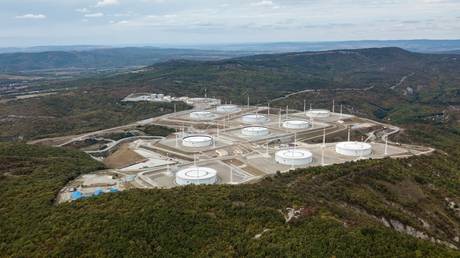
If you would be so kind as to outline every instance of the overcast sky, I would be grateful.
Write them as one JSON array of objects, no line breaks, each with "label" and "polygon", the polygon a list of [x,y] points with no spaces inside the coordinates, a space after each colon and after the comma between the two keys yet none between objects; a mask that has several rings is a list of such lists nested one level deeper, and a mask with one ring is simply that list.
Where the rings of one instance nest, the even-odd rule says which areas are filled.
[{"label": "overcast sky", "polygon": [[229,43],[296,41],[321,41],[379,39],[460,39],[460,0],[273,0],[88,0],[0,0],[0,46],[62,45],[75,44],[148,44],[152,45],[173,44]]}]

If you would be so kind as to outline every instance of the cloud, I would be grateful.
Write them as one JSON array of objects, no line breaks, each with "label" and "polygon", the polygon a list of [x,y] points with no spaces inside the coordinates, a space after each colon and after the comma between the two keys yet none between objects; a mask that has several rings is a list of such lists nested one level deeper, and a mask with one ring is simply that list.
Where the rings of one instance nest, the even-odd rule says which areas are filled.
[{"label": "cloud", "polygon": [[85,14],[84,17],[91,18],[101,17],[105,15],[104,14],[100,12],[96,13],[93,13]]},{"label": "cloud", "polygon": [[119,25],[129,24],[130,22],[126,20],[123,20],[119,21],[111,21],[108,23],[112,24]]},{"label": "cloud", "polygon": [[251,6],[268,7],[275,9],[279,8],[280,7],[273,2],[274,1],[268,0],[261,0],[263,1],[255,2],[251,3]]},{"label": "cloud", "polygon": [[76,12],[83,13],[88,13],[91,11],[87,8],[79,8],[75,10]]},{"label": "cloud", "polygon": [[42,14],[23,14],[25,15],[20,15],[15,17],[15,18],[20,19],[46,19],[47,17],[46,15]]},{"label": "cloud", "polygon": [[98,2],[97,1],[96,7],[101,7],[113,5],[116,5],[120,3],[119,0],[102,0]]},{"label": "cloud", "polygon": [[152,3],[165,3],[165,0],[143,0],[143,2]]}]

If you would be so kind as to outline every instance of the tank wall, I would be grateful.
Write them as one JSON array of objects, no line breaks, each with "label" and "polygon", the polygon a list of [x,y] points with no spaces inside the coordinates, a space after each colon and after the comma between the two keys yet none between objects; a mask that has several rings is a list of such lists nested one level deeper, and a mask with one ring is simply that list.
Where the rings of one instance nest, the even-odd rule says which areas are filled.
[{"label": "tank wall", "polygon": [[275,161],[278,163],[286,165],[306,165],[312,162],[312,157],[307,157],[300,159],[295,159],[283,157],[279,155],[276,155],[275,157]]},{"label": "tank wall", "polygon": [[190,141],[182,140],[182,145],[186,147],[206,147],[212,145],[213,141],[211,138],[209,141],[197,141],[199,142],[194,141]]},{"label": "tank wall", "polygon": [[251,123],[256,124],[260,124],[264,123],[268,121],[266,117],[252,118],[254,117],[243,117],[242,120],[244,123],[251,124]]},{"label": "tank wall", "polygon": [[185,179],[178,177],[176,177],[176,183],[179,185],[188,185],[192,184],[197,185],[212,184],[216,183],[217,179],[215,176],[210,178],[204,179]]},{"label": "tank wall", "polygon": [[336,146],[336,152],[343,155],[348,156],[353,156],[357,157],[362,156],[367,156],[371,155],[372,151],[372,149],[356,150],[351,149],[343,148],[339,146]]},{"label": "tank wall", "polygon": [[286,122],[284,122],[283,125],[284,128],[293,129],[305,129],[310,127],[310,125],[308,123],[304,124],[294,124]]},{"label": "tank wall", "polygon": [[267,130],[255,131],[245,130],[243,127],[242,132],[242,134],[248,136],[264,136],[269,134],[268,128]]}]

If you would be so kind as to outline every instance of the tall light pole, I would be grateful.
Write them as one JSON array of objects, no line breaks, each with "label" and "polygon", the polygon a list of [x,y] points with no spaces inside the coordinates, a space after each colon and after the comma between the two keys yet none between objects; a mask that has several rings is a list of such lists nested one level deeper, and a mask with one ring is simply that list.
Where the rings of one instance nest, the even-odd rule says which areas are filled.
[{"label": "tall light pole", "polygon": [[325,147],[326,143],[326,128],[323,128],[323,142],[322,146]]},{"label": "tall light pole", "polygon": [[348,125],[348,136],[347,141],[350,142],[351,138],[351,127],[352,126]]},{"label": "tall light pole", "polygon": [[385,146],[384,155],[387,156],[388,154],[388,135],[386,135],[385,138]]}]

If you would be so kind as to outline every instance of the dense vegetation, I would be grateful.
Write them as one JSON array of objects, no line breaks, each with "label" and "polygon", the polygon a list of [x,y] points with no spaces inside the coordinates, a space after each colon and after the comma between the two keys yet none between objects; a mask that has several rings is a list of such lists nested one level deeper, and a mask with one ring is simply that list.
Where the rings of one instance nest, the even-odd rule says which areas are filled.
[{"label": "dense vegetation", "polygon": [[[148,103],[144,102],[134,103],[120,102],[125,95],[121,92],[111,92],[94,89],[87,91],[83,90],[71,92],[64,94],[50,96],[9,102],[5,104],[0,104],[0,112],[4,117],[3,121],[0,125],[0,136],[5,140],[14,140],[22,136],[26,140],[31,139],[76,134],[89,131],[93,131],[126,124],[132,122],[157,116],[168,113],[174,112],[174,103]],[[176,107],[178,111],[191,108],[182,102],[176,103]]]},{"label": "dense vegetation", "polygon": [[[460,161],[439,153],[429,157],[420,157],[407,160],[381,160],[302,170],[268,179],[254,185],[185,187],[168,190],[132,190],[57,206],[52,203],[56,193],[66,182],[79,174],[97,170],[100,165],[82,153],[66,150],[17,144],[0,144],[0,173],[0,253],[4,256],[28,257],[48,255],[61,257],[90,256],[130,257],[151,256],[165,257],[182,256],[215,256],[330,257],[334,255],[338,257],[454,257],[460,254],[453,250],[408,236],[384,227],[373,216],[397,220],[443,240],[450,239],[459,232],[459,218],[444,204],[447,197],[459,202],[460,190]],[[286,213],[286,207],[303,208],[298,218],[286,223],[281,212]],[[423,228],[420,218],[430,224],[430,228]],[[254,237],[265,231],[259,238]]]},{"label": "dense vegetation", "polygon": [[148,125],[146,126],[138,127],[138,129],[142,131],[148,135],[153,136],[167,136],[174,132],[175,132],[175,130],[171,128],[163,126],[155,125]]}]

